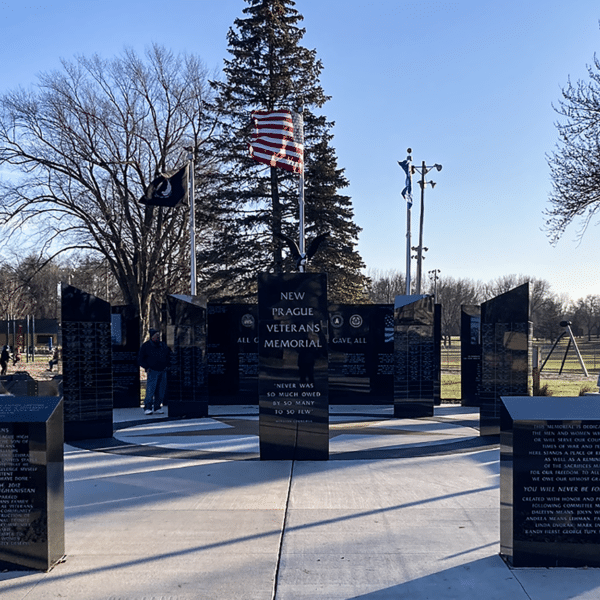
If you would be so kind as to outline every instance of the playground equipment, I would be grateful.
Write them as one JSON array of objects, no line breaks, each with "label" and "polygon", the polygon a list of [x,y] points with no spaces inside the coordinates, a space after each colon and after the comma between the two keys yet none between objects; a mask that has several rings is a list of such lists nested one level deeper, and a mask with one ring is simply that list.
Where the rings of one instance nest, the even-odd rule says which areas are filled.
[{"label": "playground equipment", "polygon": [[586,377],[590,376],[589,375],[580,352],[575,338],[571,329],[572,322],[568,321],[561,321],[560,326],[566,328],[564,330],[554,343],[548,355],[540,368],[540,372],[542,371],[546,363],[552,354],[560,340],[566,335],[569,334],[569,339],[565,353],[560,367],[559,375],[562,373],[564,366],[571,344],[573,344],[575,350],[580,364]]}]

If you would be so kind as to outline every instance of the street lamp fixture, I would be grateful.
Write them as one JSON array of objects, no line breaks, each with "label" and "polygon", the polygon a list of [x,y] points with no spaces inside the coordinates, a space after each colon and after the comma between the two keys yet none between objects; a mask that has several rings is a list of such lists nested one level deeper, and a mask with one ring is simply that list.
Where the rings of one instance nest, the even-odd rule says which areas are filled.
[{"label": "street lamp fixture", "polygon": [[434,269],[428,272],[430,279],[432,279],[434,283],[434,303],[438,304],[437,303],[437,285],[438,277],[441,272],[440,269]]}]

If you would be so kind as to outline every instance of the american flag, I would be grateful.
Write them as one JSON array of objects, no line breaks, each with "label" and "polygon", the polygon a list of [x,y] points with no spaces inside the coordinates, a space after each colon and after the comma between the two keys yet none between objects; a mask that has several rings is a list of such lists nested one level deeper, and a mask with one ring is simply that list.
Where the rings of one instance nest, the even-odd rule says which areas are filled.
[{"label": "american flag", "polygon": [[303,119],[301,114],[286,109],[275,111],[253,111],[252,116],[254,127],[252,141],[249,145],[250,155],[254,160],[268,165],[297,173],[303,173],[303,153],[304,149],[303,130]]},{"label": "american flag", "polygon": [[385,324],[384,329],[384,343],[390,343],[394,341],[394,317],[391,315],[386,315],[384,323]]}]

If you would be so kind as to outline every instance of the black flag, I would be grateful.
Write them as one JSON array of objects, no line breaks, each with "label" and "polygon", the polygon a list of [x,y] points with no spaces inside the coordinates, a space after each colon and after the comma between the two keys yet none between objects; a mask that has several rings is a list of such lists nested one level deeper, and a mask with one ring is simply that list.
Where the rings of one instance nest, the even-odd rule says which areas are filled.
[{"label": "black flag", "polygon": [[154,179],[148,187],[144,196],[140,198],[140,202],[150,206],[156,206],[175,207],[188,198],[188,164],[170,176],[161,175]]}]

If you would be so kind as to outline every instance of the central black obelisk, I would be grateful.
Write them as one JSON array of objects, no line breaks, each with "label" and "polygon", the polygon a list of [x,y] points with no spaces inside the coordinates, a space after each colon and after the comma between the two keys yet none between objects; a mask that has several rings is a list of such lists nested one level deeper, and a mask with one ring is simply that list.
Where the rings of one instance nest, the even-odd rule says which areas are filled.
[{"label": "central black obelisk", "polygon": [[260,274],[258,278],[259,324],[259,393],[260,415],[260,460],[327,460],[329,456],[329,433],[327,324],[328,320],[326,285],[326,274],[296,273],[292,274]]}]

